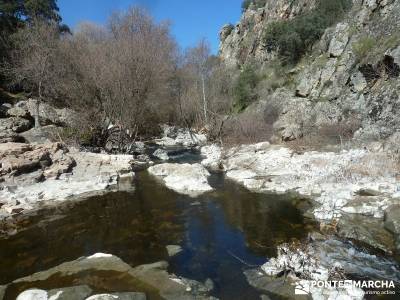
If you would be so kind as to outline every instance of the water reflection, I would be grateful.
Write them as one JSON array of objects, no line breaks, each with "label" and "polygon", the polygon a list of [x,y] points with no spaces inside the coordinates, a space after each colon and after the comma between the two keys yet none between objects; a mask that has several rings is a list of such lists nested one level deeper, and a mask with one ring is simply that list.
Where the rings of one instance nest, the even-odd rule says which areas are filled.
[{"label": "water reflection", "polygon": [[[274,255],[277,244],[295,238],[303,238],[307,233],[305,224],[300,211],[295,208],[290,197],[284,196],[276,196],[252,193],[233,183],[225,180],[222,175],[213,175],[211,182],[217,190],[194,199],[171,191],[144,172],[138,175],[137,189],[132,193],[112,193],[99,197],[94,197],[84,201],[66,203],[56,209],[45,209],[19,222],[24,224],[24,229],[14,236],[0,240],[0,285],[23,276],[96,252],[112,253],[132,266],[167,259],[166,244],[181,244],[183,252],[170,260],[170,271],[186,277],[203,281],[210,277],[216,285],[215,295],[223,299],[233,299],[240,295],[242,299],[252,299],[259,294],[247,284],[242,272],[247,267],[264,263],[269,255]],[[58,285],[53,281],[54,288]]]}]

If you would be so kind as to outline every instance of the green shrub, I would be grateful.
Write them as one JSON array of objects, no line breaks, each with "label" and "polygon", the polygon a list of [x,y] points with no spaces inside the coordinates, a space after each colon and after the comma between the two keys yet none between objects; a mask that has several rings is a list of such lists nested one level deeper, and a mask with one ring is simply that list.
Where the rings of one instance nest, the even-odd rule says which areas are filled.
[{"label": "green shrub", "polygon": [[243,66],[244,67],[235,83],[234,88],[234,103],[233,107],[236,112],[240,112],[242,111],[257,98],[257,94],[255,93],[255,89],[259,81],[259,78],[255,71],[254,67],[250,65]]},{"label": "green shrub", "polygon": [[243,12],[247,10],[250,6],[252,3],[255,7],[256,8],[260,8],[265,7],[266,3],[267,0],[243,0],[242,5],[242,10]]},{"label": "green shrub", "polygon": [[351,6],[351,0],[338,0],[334,1],[328,0],[318,0],[316,8],[308,12],[298,16],[293,19],[289,20],[273,22],[265,29],[263,39],[269,51],[276,50],[282,58],[283,62],[292,64],[297,63],[300,59],[323,34],[328,27],[334,25],[344,14]]},{"label": "green shrub", "polygon": [[364,59],[373,48],[377,46],[377,40],[373,37],[369,36],[365,36],[360,38],[357,42],[355,42],[352,46],[353,51],[356,56],[357,60],[360,61]]}]

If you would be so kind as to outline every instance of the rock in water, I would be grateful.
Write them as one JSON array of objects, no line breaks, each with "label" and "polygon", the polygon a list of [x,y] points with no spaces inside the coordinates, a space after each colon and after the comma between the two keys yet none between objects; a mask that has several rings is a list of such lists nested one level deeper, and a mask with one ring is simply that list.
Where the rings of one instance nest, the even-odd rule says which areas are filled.
[{"label": "rock in water", "polygon": [[30,289],[23,292],[17,296],[16,300],[48,300],[48,294],[45,290],[35,289]]},{"label": "rock in water", "polygon": [[167,151],[166,151],[162,149],[157,149],[153,154],[153,156],[159,158],[161,160],[165,160],[163,161],[169,160],[169,157]]},{"label": "rock in water", "polygon": [[211,174],[200,164],[187,164],[167,163],[153,166],[148,169],[149,173],[162,179],[167,187],[179,193],[186,194],[192,196],[196,196],[202,193],[213,190],[212,188],[208,183],[207,179]]},{"label": "rock in water", "polygon": [[99,294],[88,297],[86,300],[146,300],[146,295],[143,293],[130,292],[128,293],[121,293],[103,294]]}]

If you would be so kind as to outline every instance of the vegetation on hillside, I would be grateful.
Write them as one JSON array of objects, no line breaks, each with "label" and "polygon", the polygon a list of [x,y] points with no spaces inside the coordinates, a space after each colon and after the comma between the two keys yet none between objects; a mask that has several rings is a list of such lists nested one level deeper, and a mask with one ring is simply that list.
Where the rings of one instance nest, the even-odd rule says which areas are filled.
[{"label": "vegetation on hillside", "polygon": [[243,12],[247,10],[250,6],[251,5],[253,4],[255,8],[260,8],[265,7],[267,0],[243,0],[242,5],[242,10]]},{"label": "vegetation on hillside", "polygon": [[335,24],[342,18],[344,14],[351,6],[351,0],[339,0],[335,1],[325,0],[318,0],[316,7],[312,10],[298,16],[293,19],[273,22],[266,27],[264,34],[263,39],[269,51],[278,51],[278,52],[284,63],[291,64],[297,63],[304,54],[309,51],[315,42],[319,40],[327,28]]}]

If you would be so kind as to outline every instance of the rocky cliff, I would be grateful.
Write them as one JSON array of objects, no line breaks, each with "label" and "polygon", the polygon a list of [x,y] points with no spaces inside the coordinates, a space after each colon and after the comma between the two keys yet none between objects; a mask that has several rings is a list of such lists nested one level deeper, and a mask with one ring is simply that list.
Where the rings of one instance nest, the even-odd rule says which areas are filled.
[{"label": "rocky cliff", "polygon": [[386,139],[392,136],[392,140],[396,140],[396,133],[400,128],[400,98],[399,94],[400,80],[400,0],[352,0],[352,6],[334,25],[327,28],[324,33],[300,61],[288,67],[282,68],[279,76],[284,77],[277,85],[268,81],[277,79],[268,75],[276,71],[276,61],[280,59],[278,54],[267,47],[262,37],[266,29],[273,22],[293,19],[314,9],[318,1],[312,0],[281,0],[273,1],[267,0],[265,6],[260,8],[251,5],[246,9],[237,25],[227,25],[222,28],[220,35],[220,56],[227,65],[240,67],[251,63],[257,67],[265,81],[263,85],[274,86],[267,90],[260,87],[259,99],[252,107],[258,110],[264,110],[272,105],[279,108],[279,116],[274,125],[276,136],[283,140],[295,140],[305,135],[310,131],[329,126],[336,126],[342,130],[346,127],[354,131],[354,138],[365,142]]}]

